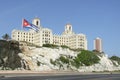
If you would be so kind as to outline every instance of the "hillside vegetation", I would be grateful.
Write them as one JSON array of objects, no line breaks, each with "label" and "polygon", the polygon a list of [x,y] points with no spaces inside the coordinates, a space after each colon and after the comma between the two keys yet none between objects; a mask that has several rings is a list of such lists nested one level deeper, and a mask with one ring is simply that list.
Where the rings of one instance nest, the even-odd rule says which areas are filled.
[{"label": "hillside vegetation", "polygon": [[58,66],[63,67],[62,64],[66,64],[68,68],[70,65],[71,65],[77,68],[79,68],[81,66],[88,66],[98,63],[100,59],[99,58],[96,54],[90,51],[85,50],[81,50],[81,53],[80,51],[78,55],[77,53],[77,56],[73,58],[69,56],[61,56],[57,59],[54,61],[51,59],[51,63],[54,65],[60,65]]},{"label": "hillside vegetation", "polygon": [[[113,61],[116,61],[117,61],[120,66],[120,58],[117,56],[113,56],[109,58]],[[114,63],[115,62],[113,62],[113,63]]]}]

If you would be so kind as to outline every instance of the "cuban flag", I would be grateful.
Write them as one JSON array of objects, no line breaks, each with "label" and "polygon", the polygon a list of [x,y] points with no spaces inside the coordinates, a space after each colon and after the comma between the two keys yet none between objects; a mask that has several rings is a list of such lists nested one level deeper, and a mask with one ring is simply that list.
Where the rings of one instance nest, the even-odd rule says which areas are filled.
[{"label": "cuban flag", "polygon": [[22,23],[23,28],[29,28],[35,30],[37,33],[39,30],[39,28],[33,24],[29,23],[25,18],[24,20],[23,18]]}]

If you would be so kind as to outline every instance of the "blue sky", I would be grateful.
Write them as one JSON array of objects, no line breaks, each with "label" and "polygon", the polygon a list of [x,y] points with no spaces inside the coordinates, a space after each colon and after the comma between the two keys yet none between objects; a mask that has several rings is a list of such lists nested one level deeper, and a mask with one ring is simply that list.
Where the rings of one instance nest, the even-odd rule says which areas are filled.
[{"label": "blue sky", "polygon": [[14,29],[21,29],[22,18],[24,18],[31,22],[33,18],[37,16],[38,17],[41,19],[41,24],[44,28],[45,27],[52,29],[54,34],[61,34],[64,30],[64,26],[68,23],[72,24],[73,28],[73,31],[77,33],[82,33],[86,34],[88,41],[88,48],[89,50],[93,50],[93,40],[97,37],[98,37],[102,38],[103,44],[103,48],[104,52],[110,56],[115,55],[120,56],[120,36],[119,38],[120,32],[120,0],[0,0],[0,39],[3,34],[7,33],[11,35],[11,31]]}]

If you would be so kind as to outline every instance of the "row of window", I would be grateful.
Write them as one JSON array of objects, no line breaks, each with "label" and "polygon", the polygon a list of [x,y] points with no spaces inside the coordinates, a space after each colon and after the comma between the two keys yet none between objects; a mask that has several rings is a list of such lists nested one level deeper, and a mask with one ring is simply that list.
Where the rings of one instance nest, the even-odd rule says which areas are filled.
[{"label": "row of window", "polygon": [[51,34],[50,33],[49,31],[43,31],[43,33]]},{"label": "row of window", "polygon": [[33,43],[33,40],[27,39],[22,39],[22,40],[18,38],[18,41],[26,41],[31,42],[32,41]]},{"label": "row of window", "polygon": [[43,44],[50,44],[50,41],[42,41]]},{"label": "row of window", "polygon": [[[27,37],[29,36],[21,36],[21,38],[29,38]],[[20,37],[18,34],[18,39]],[[28,37],[34,39],[32,38],[34,37],[30,37],[30,36]]]},{"label": "row of window", "polygon": [[18,34],[30,35],[33,35],[33,33],[29,33],[23,32],[18,32]]},{"label": "row of window", "polygon": [[67,39],[68,41],[69,38],[57,37],[52,37],[55,39],[63,39],[63,40]]},{"label": "row of window", "polygon": [[[59,40],[71,40],[72,41],[77,39],[75,38],[69,38],[71,39],[66,38],[68,39],[64,38],[53,37],[53,39],[57,40],[61,39]],[[81,41],[84,41],[84,38],[80,38],[77,40]]]},{"label": "row of window", "polygon": [[51,37],[50,36],[49,34],[44,34],[41,36],[45,37],[43,36],[47,37]]}]

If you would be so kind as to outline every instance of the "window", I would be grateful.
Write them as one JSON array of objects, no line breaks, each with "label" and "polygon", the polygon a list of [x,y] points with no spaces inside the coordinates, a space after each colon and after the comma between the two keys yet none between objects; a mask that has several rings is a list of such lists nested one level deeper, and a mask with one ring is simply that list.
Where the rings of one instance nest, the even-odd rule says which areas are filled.
[{"label": "window", "polygon": [[37,20],[36,23],[37,27],[39,23]]},{"label": "window", "polygon": [[49,34],[45,34],[46,38],[48,35]]},{"label": "window", "polygon": [[71,26],[69,26],[69,30],[71,30]]},{"label": "window", "polygon": [[84,39],[81,38],[80,40],[82,41]]}]

